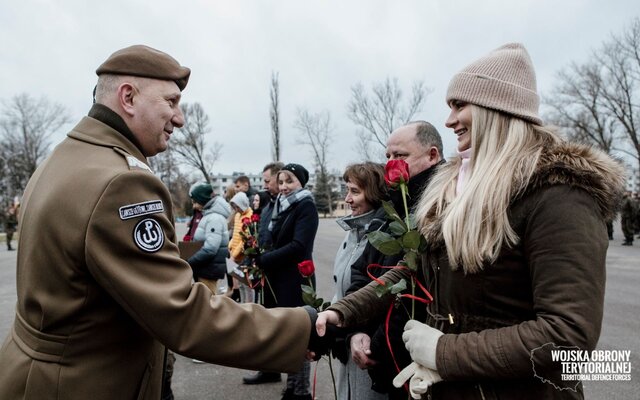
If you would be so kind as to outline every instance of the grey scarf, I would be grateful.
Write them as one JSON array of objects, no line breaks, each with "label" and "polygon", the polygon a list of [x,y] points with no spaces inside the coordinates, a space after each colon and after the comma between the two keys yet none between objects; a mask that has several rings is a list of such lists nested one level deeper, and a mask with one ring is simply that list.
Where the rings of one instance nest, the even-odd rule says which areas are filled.
[{"label": "grey scarf", "polygon": [[286,197],[279,194],[275,202],[273,209],[271,220],[268,227],[268,231],[272,231],[275,224],[280,218],[281,215],[293,205],[303,199],[308,197],[313,199],[313,195],[309,190],[305,189],[299,189],[286,196]]}]

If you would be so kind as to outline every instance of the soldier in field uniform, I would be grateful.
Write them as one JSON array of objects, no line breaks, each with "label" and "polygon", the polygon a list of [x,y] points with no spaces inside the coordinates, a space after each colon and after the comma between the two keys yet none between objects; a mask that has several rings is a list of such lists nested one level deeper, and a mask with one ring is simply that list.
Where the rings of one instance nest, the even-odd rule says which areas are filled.
[{"label": "soldier in field uniform", "polygon": [[173,130],[183,125],[184,117],[178,105],[191,71],[163,52],[137,45],[114,52],[96,71],[99,77],[93,107],[33,175],[25,191],[20,217],[22,223],[17,270],[17,305],[14,325],[0,352],[0,399],[121,399],[160,399],[165,346],[188,357],[239,368],[292,372],[300,368],[305,357],[314,317],[312,311],[301,308],[267,310],[255,304],[237,304],[225,296],[214,296],[204,284],[191,282],[192,272],[188,264],[179,258],[169,191],[148,167],[147,158],[165,150]]}]

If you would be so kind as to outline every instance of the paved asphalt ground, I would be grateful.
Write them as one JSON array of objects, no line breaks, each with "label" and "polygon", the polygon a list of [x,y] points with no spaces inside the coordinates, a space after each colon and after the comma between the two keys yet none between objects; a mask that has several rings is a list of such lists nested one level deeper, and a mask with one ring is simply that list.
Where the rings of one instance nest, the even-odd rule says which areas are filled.
[{"label": "paved asphalt ground", "polygon": [[[632,377],[630,382],[599,381],[595,382],[585,382],[585,399],[640,399],[640,375],[637,370],[640,365],[640,335],[640,318],[638,314],[640,303],[638,292],[640,285],[640,239],[631,247],[621,247],[622,237],[618,224],[614,235],[616,239],[610,243],[607,261],[607,284],[604,320],[598,349],[631,350]],[[248,371],[205,364],[194,364],[191,359],[178,356],[173,383],[174,394],[177,400],[223,399],[227,400],[278,399],[284,383],[277,383],[249,386],[241,384],[242,378]],[[314,251],[314,258],[318,274],[319,295],[329,300],[333,294],[332,268],[335,252],[344,234],[332,219],[321,219]],[[16,252],[7,252],[3,236],[0,245],[0,339],[8,334],[13,320],[16,297],[15,284],[15,272]],[[318,362],[316,398],[324,400],[334,398],[327,361]],[[183,232],[184,226],[177,225],[178,232]]]}]

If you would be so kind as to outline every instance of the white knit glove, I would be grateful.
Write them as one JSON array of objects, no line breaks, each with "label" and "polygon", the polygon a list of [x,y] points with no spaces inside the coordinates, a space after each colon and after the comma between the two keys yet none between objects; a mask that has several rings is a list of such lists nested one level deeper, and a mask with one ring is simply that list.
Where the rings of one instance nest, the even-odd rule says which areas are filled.
[{"label": "white knit glove", "polygon": [[437,370],[436,365],[436,350],[439,337],[443,335],[441,331],[419,322],[415,320],[409,320],[404,327],[404,332],[402,336],[406,348],[409,352],[413,361],[432,370]]},{"label": "white knit glove", "polygon": [[423,367],[415,362],[412,363],[404,369],[394,378],[393,382],[394,386],[399,388],[402,387],[405,382],[410,379],[409,384],[409,391],[413,399],[421,399],[422,395],[427,391],[430,386],[443,380],[437,371]]}]

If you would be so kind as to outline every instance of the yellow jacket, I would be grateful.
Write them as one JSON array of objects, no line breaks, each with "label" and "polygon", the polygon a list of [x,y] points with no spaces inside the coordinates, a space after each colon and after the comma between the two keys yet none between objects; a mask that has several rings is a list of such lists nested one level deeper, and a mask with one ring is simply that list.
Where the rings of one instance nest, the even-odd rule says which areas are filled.
[{"label": "yellow jacket", "polygon": [[233,261],[239,264],[243,261],[244,257],[244,241],[242,235],[242,231],[246,230],[242,222],[242,218],[251,218],[253,214],[253,211],[251,207],[249,207],[242,213],[237,212],[234,218],[235,218],[233,234],[229,245],[230,256]]}]

